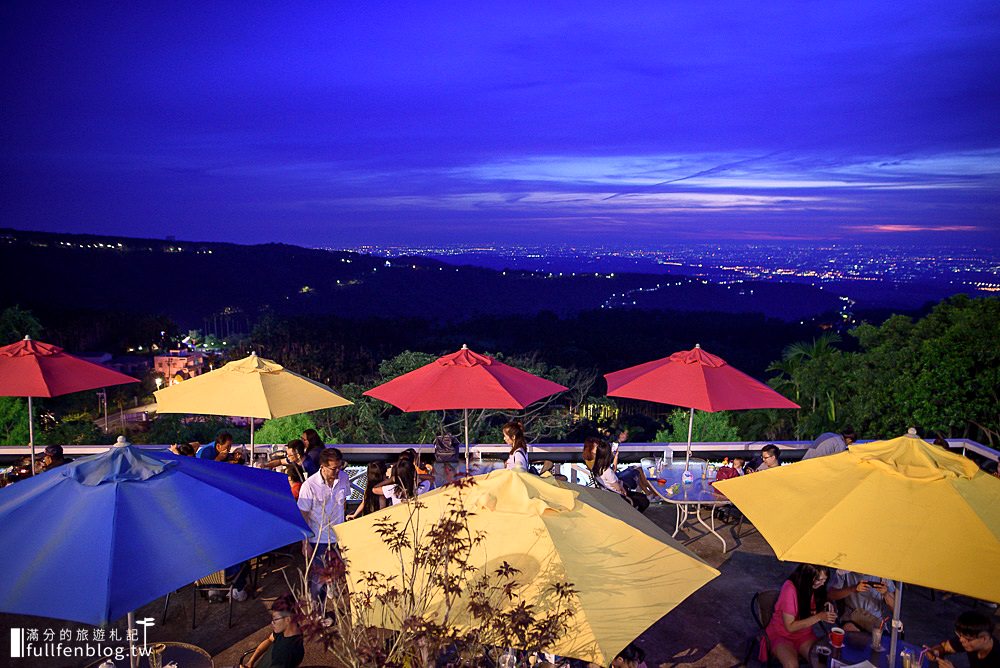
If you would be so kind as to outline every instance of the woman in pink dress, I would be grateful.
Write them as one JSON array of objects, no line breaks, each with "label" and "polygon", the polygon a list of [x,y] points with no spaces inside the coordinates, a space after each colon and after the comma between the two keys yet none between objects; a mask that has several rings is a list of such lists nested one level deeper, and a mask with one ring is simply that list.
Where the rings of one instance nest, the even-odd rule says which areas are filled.
[{"label": "woman in pink dress", "polygon": [[808,658],[809,650],[817,640],[812,627],[819,622],[836,623],[836,612],[826,610],[826,584],[828,577],[827,567],[801,563],[783,584],[771,619],[765,630],[768,642],[761,645],[760,660],[766,661],[768,649],[771,655],[780,661],[784,668],[798,668],[799,657]]}]

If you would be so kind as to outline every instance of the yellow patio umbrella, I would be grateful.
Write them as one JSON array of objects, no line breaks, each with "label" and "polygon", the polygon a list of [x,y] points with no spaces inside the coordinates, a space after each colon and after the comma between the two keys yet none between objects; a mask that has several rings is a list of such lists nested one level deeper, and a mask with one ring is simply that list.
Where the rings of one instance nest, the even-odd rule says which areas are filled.
[{"label": "yellow patio umbrella", "polygon": [[[847,451],[716,483],[716,487],[746,515],[774,550],[779,559],[825,565],[900,581],[896,612],[898,618],[902,581],[994,601],[1000,601],[1000,582],[995,573],[1000,560],[1000,480],[985,473],[968,459],[909,435],[895,439],[850,446]],[[894,624],[893,660],[898,624]]]},{"label": "yellow patio umbrella", "polygon": [[253,433],[253,418],[271,419],[295,414],[352,404],[329,387],[286,369],[281,365],[253,354],[248,357],[228,363],[218,369],[155,392],[158,413],[176,413],[250,417],[251,462],[254,454]]},{"label": "yellow patio umbrella", "polygon": [[[552,583],[571,583],[578,592],[572,608],[571,632],[545,651],[608,665],[621,649],[719,572],[670,538],[668,534],[613,494],[516,471],[500,470],[472,478],[476,483],[464,488],[451,485],[420,496],[418,510],[405,503],[336,527],[339,544],[347,549],[348,585],[355,591],[365,588],[363,572],[376,572],[388,576],[400,574],[400,563],[373,525],[388,518],[404,526],[412,519],[418,537],[423,537],[434,522],[448,513],[449,503],[457,502],[472,514],[467,522],[472,533],[483,531],[486,538],[473,549],[468,563],[490,573],[505,561],[518,569],[521,600],[544,607]],[[446,621],[456,628],[465,629],[478,625],[462,600],[445,621],[442,596],[432,593],[423,614],[439,623]],[[399,628],[391,611],[373,610],[372,624]],[[419,570],[411,585],[425,592],[426,572]],[[404,558],[405,569],[413,566]]]}]

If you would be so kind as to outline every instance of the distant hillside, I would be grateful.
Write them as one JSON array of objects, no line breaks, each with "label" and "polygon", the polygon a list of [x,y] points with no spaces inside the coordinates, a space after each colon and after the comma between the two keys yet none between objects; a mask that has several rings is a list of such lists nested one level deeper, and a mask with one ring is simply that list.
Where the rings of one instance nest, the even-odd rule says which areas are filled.
[{"label": "distant hillside", "polygon": [[837,295],[810,286],[773,283],[746,283],[740,286],[707,285],[696,279],[635,274],[556,276],[528,271],[506,272],[466,266],[457,267],[427,258],[382,259],[353,253],[309,249],[281,244],[245,245],[30,232],[0,229],[0,280],[4,286],[0,306],[19,305],[26,308],[103,310],[167,315],[185,327],[201,327],[205,319],[222,314],[244,314],[250,323],[266,311],[281,315],[335,314],[346,318],[416,316],[453,321],[484,315],[530,314],[548,311],[564,316],[602,308],[634,308],[739,313],[755,312],[794,321],[837,309]]}]

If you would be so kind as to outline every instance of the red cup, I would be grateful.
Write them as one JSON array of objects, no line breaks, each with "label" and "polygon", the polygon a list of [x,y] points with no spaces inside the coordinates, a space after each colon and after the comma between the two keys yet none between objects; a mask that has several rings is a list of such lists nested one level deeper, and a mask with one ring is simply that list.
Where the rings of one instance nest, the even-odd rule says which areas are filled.
[{"label": "red cup", "polygon": [[832,647],[840,649],[844,646],[845,634],[844,628],[834,627],[829,631],[829,639]]}]

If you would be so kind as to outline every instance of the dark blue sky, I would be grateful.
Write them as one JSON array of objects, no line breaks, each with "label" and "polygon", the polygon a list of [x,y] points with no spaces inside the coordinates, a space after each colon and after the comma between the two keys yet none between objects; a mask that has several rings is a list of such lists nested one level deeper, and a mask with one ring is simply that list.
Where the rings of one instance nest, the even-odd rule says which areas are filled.
[{"label": "dark blue sky", "polygon": [[1000,246],[1000,3],[982,2],[793,2],[563,3],[206,3],[6,2],[0,10],[2,65],[0,224],[19,228],[237,241],[284,241],[309,245],[469,242],[666,244],[683,241],[801,239]]}]

